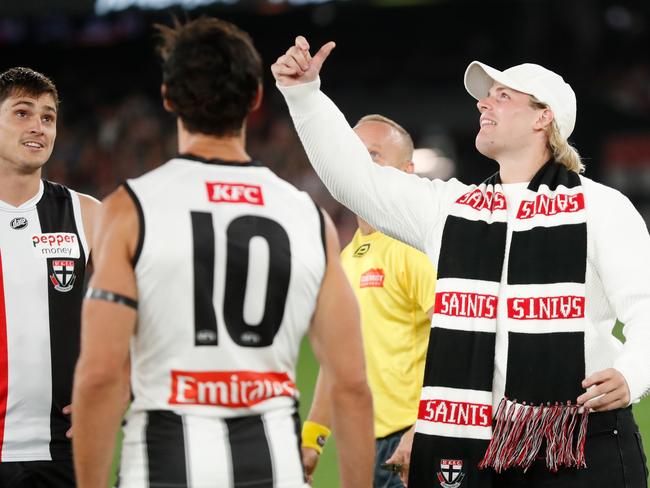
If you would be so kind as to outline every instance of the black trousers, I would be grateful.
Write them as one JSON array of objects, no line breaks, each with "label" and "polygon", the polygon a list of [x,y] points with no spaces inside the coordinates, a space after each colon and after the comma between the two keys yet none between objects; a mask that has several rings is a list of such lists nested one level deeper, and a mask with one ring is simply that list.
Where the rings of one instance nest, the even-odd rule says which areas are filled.
[{"label": "black trousers", "polygon": [[647,461],[644,453],[640,434],[632,414],[631,408],[627,408],[598,413],[589,414],[587,436],[585,447],[586,469],[563,469],[554,474],[547,470],[544,459],[539,459],[526,473],[513,469],[495,476],[494,488],[644,488],[648,487],[648,474]]},{"label": "black trousers", "polygon": [[57,461],[39,461],[17,462],[4,462],[0,463],[0,488],[74,488],[76,485],[75,481],[73,464],[72,460]]}]

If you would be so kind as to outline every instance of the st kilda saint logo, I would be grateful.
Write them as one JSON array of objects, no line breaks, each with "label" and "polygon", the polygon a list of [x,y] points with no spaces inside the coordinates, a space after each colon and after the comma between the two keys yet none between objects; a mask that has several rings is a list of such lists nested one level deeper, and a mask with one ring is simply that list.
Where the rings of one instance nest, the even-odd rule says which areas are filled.
[{"label": "st kilda saint logo", "polygon": [[440,459],[440,470],[436,473],[440,485],[444,488],[456,488],[460,487],[465,477],[465,473],[463,471],[463,460],[453,459]]},{"label": "st kilda saint logo", "polygon": [[50,275],[50,279],[55,289],[60,292],[68,292],[73,288],[76,277],[74,273],[74,260],[52,260],[52,269],[53,273]]},{"label": "st kilda saint logo", "polygon": [[370,245],[369,243],[365,243],[360,246],[354,251],[353,256],[354,257],[361,257],[366,254],[369,250],[370,249]]}]

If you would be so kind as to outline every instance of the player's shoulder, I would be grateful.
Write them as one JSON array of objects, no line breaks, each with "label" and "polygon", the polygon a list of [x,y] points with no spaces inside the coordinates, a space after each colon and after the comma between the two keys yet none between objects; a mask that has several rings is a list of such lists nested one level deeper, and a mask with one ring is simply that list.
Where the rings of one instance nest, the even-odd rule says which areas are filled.
[{"label": "player's shoulder", "polygon": [[83,193],[75,192],[78,196],[82,212],[93,212],[97,210],[101,206],[101,202],[93,196]]},{"label": "player's shoulder", "polygon": [[614,188],[598,182],[582,175],[580,177],[584,191],[585,205],[588,212],[594,214],[610,214],[625,210],[633,207],[628,197],[618,190]]},{"label": "player's shoulder", "polygon": [[274,171],[266,166],[260,166],[261,170],[264,174],[268,183],[273,185],[284,195],[290,198],[306,201],[312,201],[312,199],[308,193],[300,189],[293,184],[277,175]]},{"label": "player's shoulder", "polygon": [[386,248],[390,250],[390,252],[408,255],[413,255],[417,256],[421,255],[426,257],[426,255],[417,249],[399,240],[384,234],[382,234],[383,238],[386,243]]},{"label": "player's shoulder", "polygon": [[92,196],[85,193],[80,192],[60,183],[45,179],[43,179],[43,192],[46,197],[60,199],[65,199],[78,198],[81,206],[82,210],[87,207],[91,209],[100,206],[100,201]]},{"label": "player's shoulder", "polygon": [[159,166],[136,177],[127,179],[125,183],[130,188],[136,188],[140,189],[148,187],[159,187],[166,180],[168,181],[173,179],[179,172],[179,165],[176,163],[179,158],[172,158]]},{"label": "player's shoulder", "polygon": [[326,226],[327,217],[324,216],[323,211],[309,193],[300,189],[293,184],[277,175],[274,171],[264,165],[259,168],[258,179],[265,202],[273,203],[275,209],[279,205],[285,214],[299,219],[316,214],[322,225]]},{"label": "player's shoulder", "polygon": [[405,272],[430,270],[434,272],[433,264],[427,255],[421,251],[411,246],[392,237],[386,236],[389,241],[388,242],[387,250],[398,258],[398,261],[404,263],[404,270]]},{"label": "player's shoulder", "polygon": [[84,226],[88,228],[91,234],[94,228],[94,223],[99,217],[99,213],[101,209],[101,202],[95,198],[89,195],[81,193],[77,193]]},{"label": "player's shoulder", "polygon": [[136,209],[136,203],[126,183],[120,185],[102,201],[101,212],[105,218],[109,216],[124,216],[129,214],[133,214]]},{"label": "player's shoulder", "polygon": [[579,175],[583,187],[586,192],[599,196],[605,196],[611,198],[626,198],[620,191],[612,187],[596,181],[590,178],[583,175]]},{"label": "player's shoulder", "polygon": [[70,199],[72,195],[76,193],[74,190],[64,184],[45,179],[43,179],[43,195],[47,198],[51,198]]}]

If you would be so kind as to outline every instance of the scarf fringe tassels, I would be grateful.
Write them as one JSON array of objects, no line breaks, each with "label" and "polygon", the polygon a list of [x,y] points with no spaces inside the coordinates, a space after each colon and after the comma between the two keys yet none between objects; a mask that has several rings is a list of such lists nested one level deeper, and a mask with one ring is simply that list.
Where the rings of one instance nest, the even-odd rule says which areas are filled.
[{"label": "scarf fringe tassels", "polygon": [[[585,468],[584,446],[586,437],[588,409],[570,402],[565,404],[555,403],[548,403],[535,406],[524,402],[520,403],[503,398],[500,403],[495,416],[492,438],[483,459],[479,464],[480,469],[491,467],[498,473],[513,467],[521,467],[525,473],[536,460],[545,440],[546,443],[546,466],[550,471],[555,472],[562,467]],[[578,429],[577,436],[574,432]]]}]

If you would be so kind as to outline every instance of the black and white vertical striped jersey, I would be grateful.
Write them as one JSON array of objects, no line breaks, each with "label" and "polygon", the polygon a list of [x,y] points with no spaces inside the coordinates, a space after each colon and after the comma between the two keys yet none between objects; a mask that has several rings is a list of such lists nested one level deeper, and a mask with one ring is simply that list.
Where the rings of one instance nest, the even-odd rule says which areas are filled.
[{"label": "black and white vertical striped jersey", "polygon": [[88,248],[84,232],[79,197],[75,192],[55,183],[42,180],[38,193],[28,201],[17,207],[0,201],[0,456],[1,462],[71,459],[71,444],[64,434],[70,427],[70,420],[61,410],[70,403],[74,367],[79,353],[80,313]]},{"label": "black and white vertical striped jersey", "polygon": [[140,236],[135,266],[138,294],[138,323],[131,350],[133,402],[125,431],[121,486],[251,486],[285,487],[304,486],[299,450],[299,424],[295,410],[298,394],[295,383],[295,370],[300,342],[307,331],[313,315],[326,264],[322,214],[310,198],[263,166],[179,156],[157,169],[126,184],[140,214]]}]

